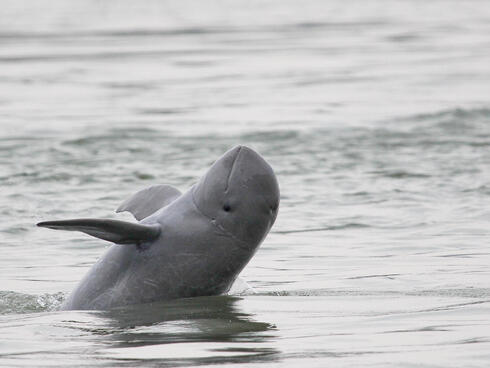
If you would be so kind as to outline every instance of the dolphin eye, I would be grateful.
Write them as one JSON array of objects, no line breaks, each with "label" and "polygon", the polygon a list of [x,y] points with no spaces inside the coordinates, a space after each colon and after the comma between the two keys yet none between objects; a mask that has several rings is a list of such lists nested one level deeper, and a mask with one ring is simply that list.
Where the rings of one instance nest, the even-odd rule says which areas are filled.
[{"label": "dolphin eye", "polygon": [[223,209],[225,212],[229,212],[231,209],[230,205],[229,204],[225,204],[223,207]]}]

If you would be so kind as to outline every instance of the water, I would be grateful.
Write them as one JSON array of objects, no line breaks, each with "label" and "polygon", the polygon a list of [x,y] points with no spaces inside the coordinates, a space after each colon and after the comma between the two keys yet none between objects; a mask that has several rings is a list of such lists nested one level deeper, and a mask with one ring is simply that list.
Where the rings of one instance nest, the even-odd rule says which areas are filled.
[{"label": "water", "polygon": [[[212,1],[59,1],[3,1],[0,13],[0,173],[0,366],[169,366],[301,366],[487,367],[490,362],[490,245],[490,9],[485,1]],[[56,308],[108,245],[82,234],[50,231],[33,227],[37,221],[78,217],[131,218],[112,211],[135,190],[156,183],[168,183],[185,191],[225,150],[241,142],[259,151],[275,168],[283,196],[276,225],[242,275],[257,293],[172,301],[105,312],[57,312]]]}]

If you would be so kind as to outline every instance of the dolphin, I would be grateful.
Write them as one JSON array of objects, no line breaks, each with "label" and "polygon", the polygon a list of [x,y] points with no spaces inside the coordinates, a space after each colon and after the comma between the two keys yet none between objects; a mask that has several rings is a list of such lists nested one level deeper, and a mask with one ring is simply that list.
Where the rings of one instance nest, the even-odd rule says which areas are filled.
[{"label": "dolphin", "polygon": [[61,310],[104,310],[122,306],[189,297],[219,295],[227,292],[267,235],[277,216],[279,204],[279,186],[272,168],[260,155],[250,148],[240,145],[228,151],[214,163],[201,179],[184,193],[168,185],[157,185],[141,190],[120,205],[116,212],[129,211],[138,223],[108,219],[77,219],[40,222],[37,226],[54,229],[80,231],[95,237],[114,243],[94,265],[62,304]]}]

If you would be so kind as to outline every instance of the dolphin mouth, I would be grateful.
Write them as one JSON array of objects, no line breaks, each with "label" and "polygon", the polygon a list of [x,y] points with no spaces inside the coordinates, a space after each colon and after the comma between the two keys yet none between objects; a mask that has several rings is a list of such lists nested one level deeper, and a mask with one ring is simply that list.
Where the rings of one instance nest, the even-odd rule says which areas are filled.
[{"label": "dolphin mouth", "polygon": [[218,235],[226,236],[227,237],[232,239],[237,242],[239,243],[235,244],[240,249],[250,251],[249,247],[250,248],[248,243],[238,238],[219,224],[217,222],[215,219],[212,219],[211,222],[215,228],[219,231]]},{"label": "dolphin mouth", "polygon": [[214,228],[218,230],[218,235],[225,236],[232,239],[237,242],[236,246],[243,250],[249,251],[250,247],[248,243],[232,234],[232,233],[219,224],[217,223],[216,219],[209,216],[204,213],[199,207],[194,197],[194,187],[191,190],[191,196],[192,202],[196,209],[198,213],[208,220],[214,227]]},{"label": "dolphin mouth", "polygon": [[[221,157],[194,187],[190,189],[193,204],[197,212],[212,224],[213,231],[219,236],[226,236],[241,248],[250,250],[260,243],[272,226],[277,215],[277,204],[279,200],[274,194],[279,193],[272,169],[260,155],[252,149],[243,145],[238,145]],[[241,213],[226,215],[227,207],[234,204],[243,204]],[[239,216],[256,216],[244,224]],[[243,190],[246,196],[242,195]]]}]

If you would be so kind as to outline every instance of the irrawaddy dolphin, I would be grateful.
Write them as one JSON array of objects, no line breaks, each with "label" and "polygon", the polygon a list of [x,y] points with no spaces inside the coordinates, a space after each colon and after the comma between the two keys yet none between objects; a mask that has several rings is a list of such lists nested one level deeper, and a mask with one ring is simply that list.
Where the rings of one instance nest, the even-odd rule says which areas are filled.
[{"label": "irrawaddy dolphin", "polygon": [[180,298],[221,294],[227,292],[241,271],[252,257],[272,226],[277,216],[279,203],[279,187],[273,170],[259,154],[246,146],[237,146],[226,153],[214,163],[200,181],[183,194],[169,185],[157,185],[141,190],[124,202],[116,211],[130,211],[139,223],[107,219],[78,219],[41,222],[38,226],[56,229],[80,231],[98,238],[115,243],[91,269],[63,303],[60,309],[67,310],[108,309],[120,306]]}]

